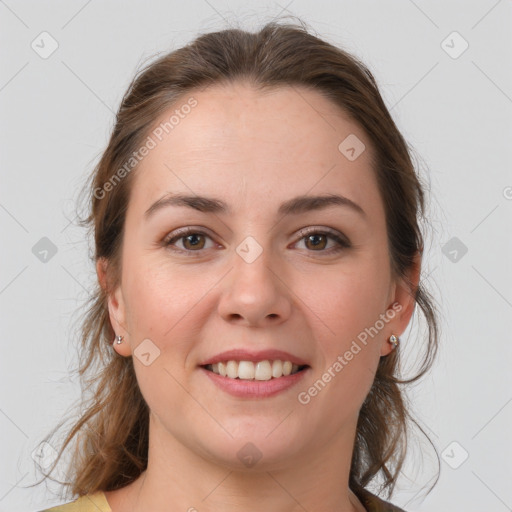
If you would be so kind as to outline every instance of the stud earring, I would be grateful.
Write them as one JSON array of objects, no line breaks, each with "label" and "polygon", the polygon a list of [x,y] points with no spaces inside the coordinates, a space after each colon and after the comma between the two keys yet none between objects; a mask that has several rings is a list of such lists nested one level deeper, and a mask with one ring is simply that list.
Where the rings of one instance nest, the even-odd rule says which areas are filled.
[{"label": "stud earring", "polygon": [[394,347],[392,348],[396,348],[398,346],[399,342],[399,338],[393,334],[392,334],[389,339],[389,341]]},{"label": "stud earring", "polygon": [[116,335],[116,342],[117,344],[121,344],[123,340],[123,336],[119,335]]}]

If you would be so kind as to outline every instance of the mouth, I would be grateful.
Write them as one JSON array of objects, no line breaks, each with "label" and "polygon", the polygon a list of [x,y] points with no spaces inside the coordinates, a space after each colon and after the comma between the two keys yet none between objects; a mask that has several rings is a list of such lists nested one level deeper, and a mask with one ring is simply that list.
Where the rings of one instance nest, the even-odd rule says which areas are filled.
[{"label": "mouth", "polygon": [[282,360],[278,359],[272,360],[267,359],[255,362],[244,360],[232,360],[222,361],[212,364],[200,365],[204,369],[227,379],[254,381],[266,381],[275,380],[302,372],[309,368],[308,364],[299,365],[287,360]]},{"label": "mouth", "polygon": [[234,360],[218,361],[198,366],[211,383],[224,392],[239,399],[251,399],[255,400],[264,399],[276,396],[290,390],[304,380],[311,369],[310,365],[293,363],[289,360],[273,359],[252,361],[248,360]]}]

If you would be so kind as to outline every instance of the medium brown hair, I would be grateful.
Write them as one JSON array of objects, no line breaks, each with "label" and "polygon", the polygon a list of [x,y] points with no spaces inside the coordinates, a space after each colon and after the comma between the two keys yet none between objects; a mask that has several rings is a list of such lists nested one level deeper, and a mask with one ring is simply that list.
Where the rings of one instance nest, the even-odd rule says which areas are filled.
[{"label": "medium brown hair", "polygon": [[[89,210],[81,225],[90,228],[94,237],[95,259],[104,258],[108,263],[108,282],[104,289],[98,284],[87,305],[81,329],[80,358],[78,372],[83,384],[83,393],[79,418],[66,436],[55,465],[72,439],[76,441],[65,484],[77,495],[121,488],[134,480],[147,468],[148,456],[149,409],[139,389],[131,357],[119,357],[112,349],[114,334],[109,317],[107,297],[119,282],[121,269],[121,249],[126,212],[136,167],[104,194],[98,193],[146,139],[157,118],[166,110],[196,90],[214,84],[228,84],[246,80],[260,90],[283,86],[302,86],[318,91],[345,112],[364,129],[372,145],[374,156],[373,167],[385,209],[388,240],[393,277],[404,278],[413,265],[415,256],[422,254],[424,245],[420,221],[424,219],[424,190],[412,162],[408,147],[386,107],[371,72],[351,54],[311,34],[302,22],[298,25],[273,21],[254,34],[233,28],[201,35],[189,44],[162,56],[139,71],[123,97],[109,142],[87,185]],[[381,489],[391,496],[406,455],[408,428],[410,420],[425,433],[409,412],[401,386],[416,381],[431,368],[438,346],[438,320],[434,302],[421,281],[414,291],[414,298],[425,318],[427,328],[419,370],[414,376],[403,380],[398,377],[400,347],[385,357],[381,357],[372,387],[360,410],[349,479],[350,488],[365,487],[377,476],[382,479]]]}]

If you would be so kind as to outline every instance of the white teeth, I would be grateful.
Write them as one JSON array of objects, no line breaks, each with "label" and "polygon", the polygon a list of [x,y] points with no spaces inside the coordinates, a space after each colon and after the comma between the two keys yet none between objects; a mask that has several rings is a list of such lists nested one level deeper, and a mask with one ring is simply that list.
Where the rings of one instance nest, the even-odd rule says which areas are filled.
[{"label": "white teeth", "polygon": [[283,373],[282,371],[283,367],[282,361],[278,360],[274,361],[273,360],[272,369],[272,376],[275,378],[280,377],[284,374]]},{"label": "white teeth", "polygon": [[238,375],[238,364],[236,361],[230,360],[232,361],[228,361],[226,366],[227,376],[230,378],[236,378]]},{"label": "white teeth", "polygon": [[209,366],[213,372],[222,376],[235,379],[236,378],[244,380],[257,380],[266,381],[271,379],[289,375],[297,372],[299,368],[298,364],[294,364],[290,361],[273,360],[275,361],[264,360],[254,363],[250,361],[240,361],[230,360],[216,363]]},{"label": "white teeth", "polygon": [[272,377],[272,366],[268,360],[263,360],[265,361],[260,361],[256,363],[255,372],[255,380],[270,380]]},{"label": "white teeth", "polygon": [[254,379],[255,373],[255,368],[253,363],[248,361],[241,361],[238,365],[238,377],[241,379]]}]

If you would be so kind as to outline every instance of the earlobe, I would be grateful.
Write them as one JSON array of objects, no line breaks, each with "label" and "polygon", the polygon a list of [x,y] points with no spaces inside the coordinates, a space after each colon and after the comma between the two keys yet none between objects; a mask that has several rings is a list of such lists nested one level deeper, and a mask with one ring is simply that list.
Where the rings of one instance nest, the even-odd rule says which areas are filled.
[{"label": "earlobe", "polygon": [[121,288],[117,287],[116,289],[110,292],[107,296],[107,300],[110,320],[114,331],[117,334],[123,335],[126,331],[125,323],[124,310],[124,302],[122,296]]},{"label": "earlobe", "polygon": [[124,340],[122,345],[116,343],[115,339],[111,340],[113,349],[122,355],[130,355],[130,351],[129,346],[126,340],[126,335],[127,331],[125,325],[125,307],[121,287],[119,286],[113,288],[108,275],[108,263],[104,258],[100,258],[97,262],[96,267],[99,283],[105,294],[105,299],[107,304],[111,326],[115,336],[122,336]]},{"label": "earlobe", "polygon": [[398,336],[394,334],[391,334],[390,336],[386,338],[386,342],[385,347],[383,344],[381,351],[381,356],[385,356],[389,355],[392,351],[396,349],[400,343],[400,340]]},{"label": "earlobe", "polygon": [[421,253],[418,252],[415,257],[413,265],[408,269],[407,273],[396,281],[394,285],[394,292],[392,295],[392,300],[388,307],[388,311],[394,311],[393,319],[389,322],[388,327],[389,331],[385,332],[385,339],[381,349],[381,356],[387,355],[397,346],[389,339],[393,334],[398,339],[408,326],[416,305],[416,295],[419,281],[421,266]]}]

